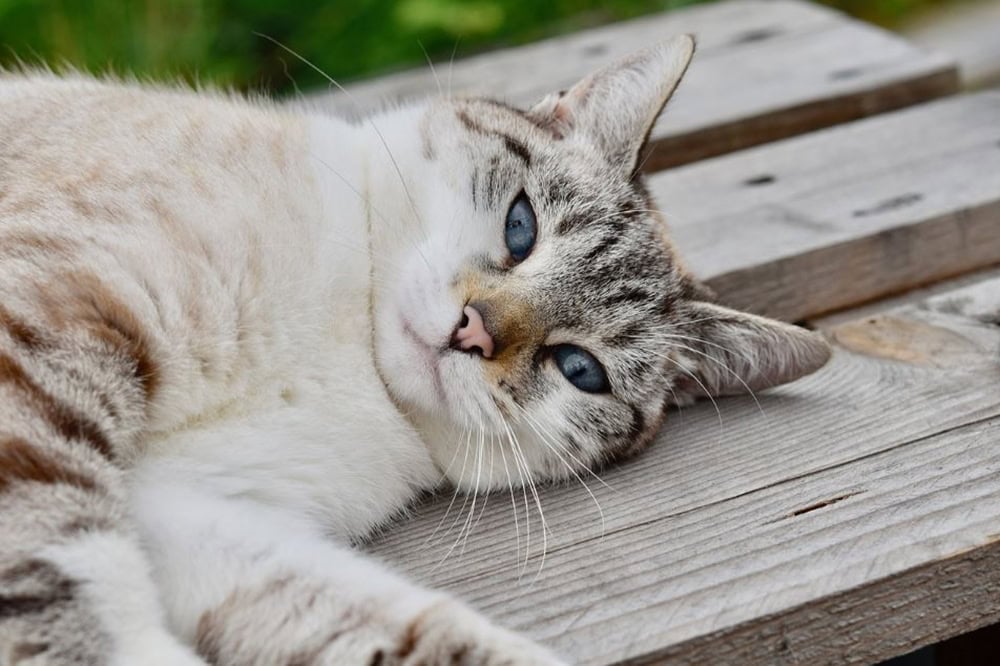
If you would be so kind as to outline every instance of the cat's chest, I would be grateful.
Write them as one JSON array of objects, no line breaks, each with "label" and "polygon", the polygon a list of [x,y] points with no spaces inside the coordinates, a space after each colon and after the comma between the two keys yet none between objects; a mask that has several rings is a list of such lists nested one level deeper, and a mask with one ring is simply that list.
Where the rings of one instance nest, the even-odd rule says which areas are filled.
[{"label": "cat's chest", "polygon": [[328,533],[347,539],[363,536],[409,503],[417,493],[436,484],[439,475],[418,435],[396,409],[360,345],[328,343],[311,367],[276,379],[240,410],[202,421],[158,439],[136,470],[143,479],[172,478],[233,495],[253,498],[265,504],[318,518]]},{"label": "cat's chest", "polygon": [[173,430],[180,424],[203,422],[288,404],[307,393],[336,392],[339,385],[365,386],[357,375],[371,365],[370,266],[364,213],[350,189],[332,187],[310,169],[305,155],[294,161],[298,175],[286,176],[286,190],[269,191],[265,197],[241,180],[242,191],[227,198],[245,200],[245,205],[215,208],[212,224],[205,224],[195,216],[183,219],[183,228],[205,252],[199,254],[178,246],[180,233],[170,235],[166,261],[136,261],[144,283],[159,289],[154,295],[159,316],[153,328],[163,342],[165,386],[155,405],[154,429]]}]

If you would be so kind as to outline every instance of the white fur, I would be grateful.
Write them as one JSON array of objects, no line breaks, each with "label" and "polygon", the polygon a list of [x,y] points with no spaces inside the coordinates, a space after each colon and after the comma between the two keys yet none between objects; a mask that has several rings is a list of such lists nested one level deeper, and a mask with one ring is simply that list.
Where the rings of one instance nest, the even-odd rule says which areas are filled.
[{"label": "white fur", "polygon": [[141,663],[153,666],[204,666],[204,662],[167,630],[157,590],[150,576],[149,566],[145,558],[132,541],[115,534],[95,533],[75,540],[66,545],[48,547],[39,555],[57,566],[66,574],[78,581],[103,627],[111,633],[114,652],[108,656],[111,666],[130,666]]}]

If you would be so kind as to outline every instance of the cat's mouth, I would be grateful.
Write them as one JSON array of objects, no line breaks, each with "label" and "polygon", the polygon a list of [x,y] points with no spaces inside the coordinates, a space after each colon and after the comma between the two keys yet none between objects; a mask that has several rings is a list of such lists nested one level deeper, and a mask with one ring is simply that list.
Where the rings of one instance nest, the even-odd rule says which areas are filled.
[{"label": "cat's mouth", "polygon": [[405,337],[412,343],[424,364],[429,370],[435,392],[438,398],[443,405],[447,406],[447,398],[444,390],[440,372],[441,351],[426,342],[412,327],[408,320],[401,318],[401,327]]}]

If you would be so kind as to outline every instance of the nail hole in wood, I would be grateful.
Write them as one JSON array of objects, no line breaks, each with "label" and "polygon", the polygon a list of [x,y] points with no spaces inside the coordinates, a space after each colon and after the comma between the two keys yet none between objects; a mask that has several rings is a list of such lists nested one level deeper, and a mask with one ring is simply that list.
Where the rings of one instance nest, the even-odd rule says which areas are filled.
[{"label": "nail hole in wood", "polygon": [[770,174],[762,174],[751,178],[744,181],[744,185],[751,186],[759,186],[771,184],[776,181],[776,177]]},{"label": "nail hole in wood", "polygon": [[855,217],[865,217],[884,213],[915,204],[923,199],[922,195],[918,193],[907,193],[881,201],[870,208],[854,210],[852,214]]},{"label": "nail hole in wood", "polygon": [[837,70],[829,74],[829,79],[837,81],[846,80],[858,77],[863,73],[863,69],[859,68],[844,68],[846,69]]},{"label": "nail hole in wood", "polygon": [[983,323],[989,325],[1000,327],[1000,312],[991,314],[983,315],[978,319]]},{"label": "nail hole in wood", "polygon": [[765,27],[746,31],[737,35],[731,40],[730,44],[744,44],[758,42],[772,38],[780,33],[780,30],[772,27]]}]

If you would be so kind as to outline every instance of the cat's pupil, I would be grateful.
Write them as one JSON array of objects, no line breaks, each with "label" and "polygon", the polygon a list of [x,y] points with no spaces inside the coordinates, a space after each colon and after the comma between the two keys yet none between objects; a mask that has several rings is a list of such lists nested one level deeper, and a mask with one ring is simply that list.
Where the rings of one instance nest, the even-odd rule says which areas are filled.
[{"label": "cat's pupil", "polygon": [[610,390],[607,377],[604,369],[594,356],[585,350],[575,345],[565,344],[556,346],[553,350],[553,357],[560,372],[577,388],[588,393],[602,393]]},{"label": "cat's pupil", "polygon": [[525,193],[522,191],[515,199],[507,214],[505,225],[505,242],[512,259],[516,262],[520,262],[528,256],[535,245],[537,229],[537,224],[534,211]]}]

